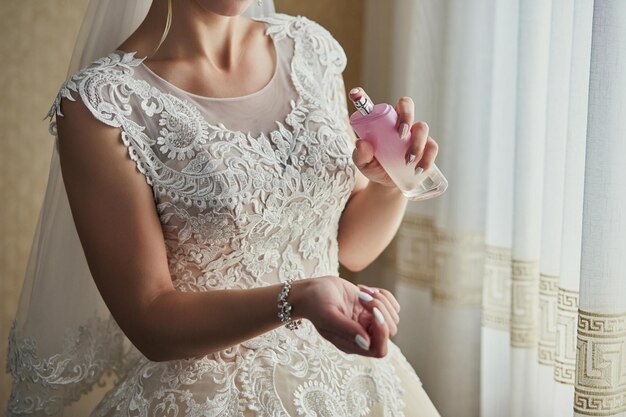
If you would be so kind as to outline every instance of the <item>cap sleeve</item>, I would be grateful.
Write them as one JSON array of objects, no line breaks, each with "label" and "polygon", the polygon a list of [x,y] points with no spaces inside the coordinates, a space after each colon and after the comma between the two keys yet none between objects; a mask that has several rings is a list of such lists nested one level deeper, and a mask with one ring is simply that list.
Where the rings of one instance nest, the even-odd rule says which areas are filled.
[{"label": "cap sleeve", "polygon": [[71,76],[62,86],[48,114],[50,118],[50,132],[58,139],[55,117],[63,117],[61,105],[63,97],[73,101],[81,100],[93,116],[106,125],[120,128],[121,140],[128,150],[128,154],[153,190],[155,201],[160,202],[164,197],[174,203],[181,201],[187,207],[195,206],[203,210],[228,193],[228,188],[223,187],[223,176],[217,171],[215,159],[206,145],[227,130],[222,124],[209,124],[195,104],[188,100],[160,90],[141,76],[140,71],[134,71],[143,59],[133,58],[134,53],[116,51],[96,61],[88,67]]},{"label": "cap sleeve", "polygon": [[323,91],[333,114],[337,115],[343,120],[348,116],[347,99],[343,77],[343,73],[347,64],[347,57],[343,48],[337,40],[328,30],[318,23],[309,19],[305,18],[308,23],[308,32],[312,34],[318,40],[319,44],[317,48],[322,70],[321,78],[323,85]]},{"label": "cap sleeve", "polygon": [[58,151],[58,136],[56,126],[56,117],[64,117],[61,106],[62,99],[66,98],[71,101],[80,100],[93,116],[97,120],[109,126],[120,128],[120,137],[130,156],[137,168],[144,176],[149,186],[154,184],[154,171],[151,167],[152,163],[149,158],[150,148],[154,141],[146,135],[140,111],[133,110],[136,106],[133,96],[138,86],[136,82],[132,77],[133,67],[139,64],[143,59],[134,58],[134,53],[126,53],[122,54],[114,52],[106,56],[94,61],[86,67],[72,74],[62,85],[46,117],[49,118],[49,132],[55,137],[55,145]]},{"label": "cap sleeve", "polygon": [[316,22],[310,21],[312,26],[311,30],[315,31],[322,40],[324,44],[323,52],[320,56],[322,67],[325,71],[323,79],[325,84],[324,89],[325,95],[331,107],[331,113],[338,115],[342,120],[348,116],[347,101],[343,77],[343,73],[347,64],[347,57],[343,48],[328,30]]}]

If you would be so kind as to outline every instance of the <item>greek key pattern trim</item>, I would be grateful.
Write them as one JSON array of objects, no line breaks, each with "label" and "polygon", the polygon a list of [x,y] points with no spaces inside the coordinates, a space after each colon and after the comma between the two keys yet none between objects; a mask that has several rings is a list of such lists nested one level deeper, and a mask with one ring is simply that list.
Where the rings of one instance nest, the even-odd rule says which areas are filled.
[{"label": "greek key pattern trim", "polygon": [[399,279],[403,280],[418,286],[432,288],[434,277],[434,255],[435,231],[433,219],[430,217],[414,213],[407,212],[402,223],[395,240],[395,260]]},{"label": "greek key pattern trim", "polygon": [[539,270],[537,261],[525,261],[512,259],[512,283],[511,314],[511,346],[516,347],[535,347],[537,340],[537,320],[538,298]]},{"label": "greek key pattern trim", "polygon": [[574,405],[574,411],[582,415],[593,416],[612,416],[622,412],[626,412],[626,312],[607,314],[602,314],[578,310],[577,358]]},{"label": "greek key pattern trim", "polygon": [[509,330],[510,326],[511,280],[511,248],[487,245],[485,251],[485,267],[483,281],[482,304],[482,326],[502,330]]},{"label": "greek key pattern trim", "polygon": [[538,362],[545,365],[554,365],[556,334],[556,316],[559,276],[549,275],[540,273],[539,280],[539,314],[538,343]]},{"label": "greek key pattern trim", "polygon": [[574,385],[575,381],[576,357],[576,340],[579,292],[563,288],[559,288],[558,292],[557,307],[555,352],[554,379],[561,384]]},{"label": "greek key pattern trim", "polygon": [[485,250],[484,236],[482,232],[462,232],[437,229],[435,237],[435,278],[433,288],[433,302],[446,305],[481,306],[482,290],[482,280],[484,272]]}]

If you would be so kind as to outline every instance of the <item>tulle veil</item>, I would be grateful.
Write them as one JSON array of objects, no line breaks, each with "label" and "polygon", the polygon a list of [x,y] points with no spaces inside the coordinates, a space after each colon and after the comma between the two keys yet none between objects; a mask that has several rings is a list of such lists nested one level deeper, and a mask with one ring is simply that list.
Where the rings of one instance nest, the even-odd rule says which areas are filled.
[{"label": "tulle veil", "polygon": [[[124,372],[129,361],[130,342],[117,326],[94,284],[72,217],[61,173],[54,122],[50,123],[50,132],[55,139],[51,160],[47,187],[35,230],[17,310],[9,335],[6,369],[12,376],[11,392],[6,411],[6,416],[87,416],[103,395]],[[145,17],[153,0],[90,0],[79,33],[68,70],[68,77],[94,60],[111,52],[133,32]],[[274,14],[273,0],[263,0],[263,4],[252,3],[244,14],[250,18]]]}]

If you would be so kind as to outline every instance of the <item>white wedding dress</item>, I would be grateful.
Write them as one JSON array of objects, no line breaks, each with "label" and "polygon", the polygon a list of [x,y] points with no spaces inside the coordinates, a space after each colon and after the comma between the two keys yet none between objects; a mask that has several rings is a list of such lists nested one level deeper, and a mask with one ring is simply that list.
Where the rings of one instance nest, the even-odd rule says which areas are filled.
[{"label": "white wedding dress", "polygon": [[[338,274],[337,230],[340,216],[354,185],[356,169],[350,157],[354,146],[346,130],[347,109],[341,74],[347,61],[341,46],[323,27],[306,18],[280,14],[256,19],[264,22],[276,48],[277,64],[272,80],[261,90],[243,97],[223,98],[204,97],[184,91],[154,73],[132,52],[117,50],[72,75],[62,86],[48,115],[62,117],[61,98],[81,99],[98,121],[121,129],[121,141],[152,189],[167,248],[170,274],[178,291],[205,291],[229,288],[248,288],[277,283],[289,277],[303,278]],[[117,383],[103,397],[90,417],[137,416],[221,416],[338,416],[438,416],[414,371],[397,346],[390,341],[388,354],[381,359],[345,354],[321,337],[307,319],[301,329],[291,332],[283,326],[235,346],[207,356],[161,362],[150,361],[133,348]],[[109,323],[111,337],[121,337],[119,326]]]}]

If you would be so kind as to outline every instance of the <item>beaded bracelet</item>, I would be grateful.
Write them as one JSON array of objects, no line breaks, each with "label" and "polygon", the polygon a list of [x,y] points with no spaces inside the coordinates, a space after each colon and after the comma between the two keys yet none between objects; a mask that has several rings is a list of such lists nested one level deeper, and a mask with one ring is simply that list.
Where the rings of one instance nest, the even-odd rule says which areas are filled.
[{"label": "beaded bracelet", "polygon": [[285,325],[289,330],[293,330],[298,329],[301,324],[301,319],[292,320],[291,315],[292,305],[287,302],[287,297],[291,288],[291,283],[294,279],[294,276],[285,281],[283,286],[278,296],[278,316]]}]

